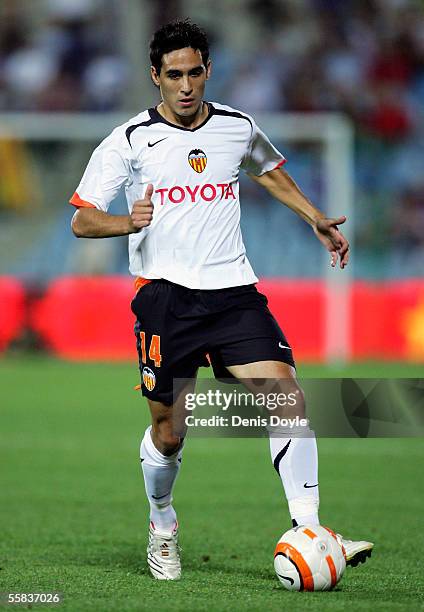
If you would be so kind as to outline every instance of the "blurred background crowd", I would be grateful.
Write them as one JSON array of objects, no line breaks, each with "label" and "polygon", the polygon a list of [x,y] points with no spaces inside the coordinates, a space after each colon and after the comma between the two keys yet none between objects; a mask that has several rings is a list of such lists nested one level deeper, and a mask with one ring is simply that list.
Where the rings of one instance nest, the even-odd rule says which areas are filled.
[{"label": "blurred background crowd", "polygon": [[115,2],[96,2],[92,0],[49,0],[45,2],[2,1],[2,18],[0,24],[0,106],[2,110],[49,112],[54,111],[106,111],[119,107],[128,76],[126,62],[120,51],[122,32],[116,28]]},{"label": "blurred background crowd", "polygon": [[[2,0],[0,4],[0,113],[29,111],[39,113],[124,111],[131,116],[157,101],[157,94],[148,81],[147,39],[155,28],[172,18],[189,16],[206,28],[212,44],[213,76],[208,85],[207,98],[225,103],[255,115],[267,112],[341,112],[351,120],[355,131],[355,275],[379,278],[422,275],[424,256],[424,174],[421,169],[424,150],[424,7],[419,0],[217,0],[213,4],[201,1],[83,0]],[[43,189],[46,179],[38,177],[39,188],[24,190],[14,206],[7,189],[0,190],[0,215],[4,248],[9,254],[8,264],[2,255],[1,270],[36,278],[57,273],[57,258],[45,257],[45,250],[57,251],[63,271],[78,272],[78,246],[70,234],[63,206],[72,192],[61,193],[58,188],[53,202],[47,202]],[[314,249],[307,229],[290,214],[274,218],[278,231],[292,234],[295,245],[282,251],[277,239],[273,255],[264,255],[254,242],[262,219],[263,231],[269,231],[269,221],[279,206],[265,202],[254,186],[246,186],[244,230],[248,244],[255,252],[255,266],[260,275],[314,275],[314,263],[299,255]],[[287,169],[310,195],[320,203],[319,156],[314,146],[277,143],[289,159]],[[95,142],[70,160],[66,147],[53,142],[49,148],[14,152],[19,157],[32,156],[51,170],[63,155],[75,189]],[[91,256],[79,258],[94,272],[126,272],[125,244],[108,245],[107,269],[95,263],[98,243]],[[42,235],[34,230],[33,219],[25,235],[23,218],[37,207],[44,219]],[[24,240],[31,257],[13,256],[12,244]],[[0,146],[0,160],[9,157],[14,145]]]}]

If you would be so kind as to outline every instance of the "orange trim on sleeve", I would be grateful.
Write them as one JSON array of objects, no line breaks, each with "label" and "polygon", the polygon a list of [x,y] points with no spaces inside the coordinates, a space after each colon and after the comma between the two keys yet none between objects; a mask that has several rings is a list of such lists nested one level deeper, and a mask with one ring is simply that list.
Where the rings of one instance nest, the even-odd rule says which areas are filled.
[{"label": "orange trim on sleeve", "polygon": [[151,282],[151,280],[150,279],[146,279],[142,277],[136,277],[135,282],[134,281],[136,292],[140,289],[147,284]]},{"label": "orange trim on sleeve", "polygon": [[278,163],[273,170],[277,169],[284,165],[287,161],[288,160],[284,159]]},{"label": "orange trim on sleeve", "polygon": [[75,192],[72,197],[69,201],[69,203],[78,208],[84,207],[89,208],[97,208],[91,203],[81,199],[78,194],[79,193]]}]

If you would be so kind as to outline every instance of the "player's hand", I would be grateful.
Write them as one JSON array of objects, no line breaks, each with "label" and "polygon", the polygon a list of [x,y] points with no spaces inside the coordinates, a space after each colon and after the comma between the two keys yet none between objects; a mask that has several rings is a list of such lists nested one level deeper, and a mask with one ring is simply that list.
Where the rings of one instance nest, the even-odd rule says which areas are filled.
[{"label": "player's hand", "polygon": [[136,200],[133,205],[132,211],[130,217],[131,221],[130,222],[134,233],[145,227],[150,226],[153,216],[153,204],[151,199],[154,189],[153,184],[148,184],[143,200]]},{"label": "player's hand", "polygon": [[335,267],[339,258],[341,270],[347,265],[349,258],[349,243],[343,234],[339,231],[338,226],[346,221],[346,217],[343,216],[336,219],[328,218],[323,218],[318,220],[313,227],[313,229],[317,237],[320,241],[327,249],[331,255],[331,266]]}]

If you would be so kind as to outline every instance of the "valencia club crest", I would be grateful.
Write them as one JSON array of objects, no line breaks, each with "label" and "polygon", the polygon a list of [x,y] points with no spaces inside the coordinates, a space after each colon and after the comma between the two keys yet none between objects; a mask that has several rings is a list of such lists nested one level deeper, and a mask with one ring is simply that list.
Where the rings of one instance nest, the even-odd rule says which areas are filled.
[{"label": "valencia club crest", "polygon": [[148,367],[144,367],[142,373],[142,375],[143,383],[148,390],[151,391],[153,390],[156,384],[156,378],[154,372],[149,368]]},{"label": "valencia club crest", "polygon": [[202,150],[198,149],[194,149],[190,151],[188,157],[188,161],[191,167],[198,173],[202,173],[206,167],[207,163],[207,156]]}]

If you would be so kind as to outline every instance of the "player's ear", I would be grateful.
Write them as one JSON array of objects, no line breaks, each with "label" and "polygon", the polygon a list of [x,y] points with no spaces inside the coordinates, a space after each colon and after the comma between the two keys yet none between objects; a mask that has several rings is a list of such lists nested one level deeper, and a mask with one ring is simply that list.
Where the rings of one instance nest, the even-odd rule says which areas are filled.
[{"label": "player's ear", "polygon": [[206,80],[208,80],[209,79],[211,74],[212,64],[211,60],[208,60],[206,67]]},{"label": "player's ear", "polygon": [[151,74],[151,78],[155,86],[159,87],[160,85],[160,81],[156,68],[153,66],[151,66],[150,70]]}]

